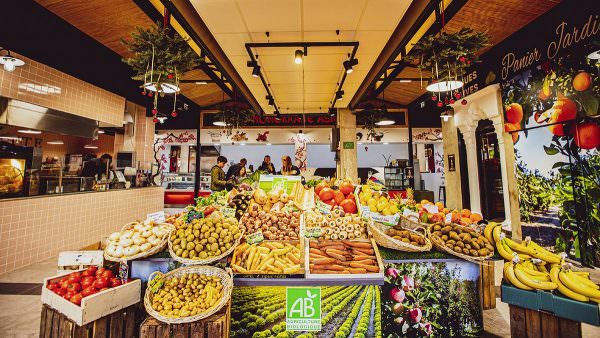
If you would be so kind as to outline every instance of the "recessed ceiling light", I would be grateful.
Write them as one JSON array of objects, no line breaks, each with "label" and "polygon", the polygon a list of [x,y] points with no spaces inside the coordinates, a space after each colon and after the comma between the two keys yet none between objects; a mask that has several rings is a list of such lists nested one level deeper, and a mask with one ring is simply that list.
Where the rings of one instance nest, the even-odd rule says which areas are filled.
[{"label": "recessed ceiling light", "polygon": [[41,134],[42,132],[38,130],[24,129],[22,130],[18,130],[19,133],[26,134]]},{"label": "recessed ceiling light", "polygon": [[98,132],[98,134],[103,134],[106,132],[103,130],[99,129]]},{"label": "recessed ceiling light", "polygon": [[384,142],[381,144],[387,145],[390,143],[388,142]]},{"label": "recessed ceiling light", "polygon": [[52,145],[62,145],[65,143],[61,140],[54,140],[52,141],[48,141],[47,144]]},{"label": "recessed ceiling light", "polygon": [[460,88],[463,86],[463,82],[459,81],[455,81],[451,80],[453,81],[444,81],[436,82],[431,84],[426,87],[426,90],[432,92],[446,92],[455,90]]},{"label": "recessed ceiling light", "polygon": [[273,144],[270,143],[266,143],[267,146],[271,146]]},{"label": "recessed ceiling light", "polygon": [[2,64],[5,71],[11,72],[15,70],[16,67],[24,66],[25,62],[23,60],[16,58],[10,54],[10,51],[7,52],[9,53],[5,56],[0,57],[0,64]]},{"label": "recessed ceiling light", "polygon": [[341,100],[343,98],[344,92],[343,90],[338,90],[340,91],[337,91],[335,96],[336,98],[336,100]]},{"label": "recessed ceiling light", "polygon": [[379,121],[375,123],[376,125],[381,126],[386,126],[395,124],[395,121],[387,119],[385,119],[380,121]]},{"label": "recessed ceiling light", "polygon": [[209,82],[205,81],[196,81],[195,84],[201,85],[205,85]]},{"label": "recessed ceiling light", "polygon": [[16,136],[0,136],[0,139],[3,140],[8,140],[21,141],[21,138],[20,138]]},{"label": "recessed ceiling light", "polygon": [[98,146],[92,144],[88,144],[83,147],[86,149],[98,149]]},{"label": "recessed ceiling light", "polygon": [[302,50],[296,50],[295,52],[295,56],[294,60],[296,64],[301,64],[303,61],[303,56],[304,54]]},{"label": "recessed ceiling light", "polygon": [[246,143],[239,143],[240,146],[246,146]]}]

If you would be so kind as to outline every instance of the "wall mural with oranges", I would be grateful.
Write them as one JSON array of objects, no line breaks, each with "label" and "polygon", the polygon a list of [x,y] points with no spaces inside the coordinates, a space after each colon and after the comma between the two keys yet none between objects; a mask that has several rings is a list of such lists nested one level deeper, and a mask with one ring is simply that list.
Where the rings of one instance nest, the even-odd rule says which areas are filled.
[{"label": "wall mural with oranges", "polygon": [[483,56],[483,63],[491,66],[502,85],[505,114],[505,131],[511,133],[515,146],[517,174],[523,234],[541,242],[546,247],[560,252],[565,251],[572,257],[582,261],[586,264],[600,266],[600,119],[598,108],[600,101],[600,22],[600,8],[592,1],[571,1],[567,0],[520,31],[514,34]]}]

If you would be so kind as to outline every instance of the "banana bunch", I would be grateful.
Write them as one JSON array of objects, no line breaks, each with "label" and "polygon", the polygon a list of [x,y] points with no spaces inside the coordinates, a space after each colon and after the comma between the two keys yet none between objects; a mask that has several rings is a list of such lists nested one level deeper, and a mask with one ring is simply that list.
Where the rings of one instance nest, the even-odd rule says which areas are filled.
[{"label": "banana bunch", "polygon": [[536,258],[546,263],[553,264],[558,264],[562,262],[562,257],[547,250],[531,240],[528,236],[523,243],[518,243],[511,239],[504,236],[502,232],[502,227],[500,223],[494,223],[490,222],[484,229],[484,234],[487,239],[496,246],[498,253],[507,261],[512,261],[516,255],[522,261],[524,261]]},{"label": "banana bunch", "polygon": [[573,271],[568,267],[559,266],[558,264],[554,264],[550,271],[550,277],[553,283],[557,284],[557,288],[560,293],[572,299],[584,302],[592,301],[600,304],[600,287],[590,280],[588,272]]},{"label": "banana bunch", "polygon": [[531,260],[520,263],[518,259],[515,260],[518,262],[511,261],[505,262],[503,271],[505,279],[511,284],[518,288],[526,290],[543,290],[550,291],[558,288],[558,284],[552,281],[548,272],[541,271],[533,264]]}]

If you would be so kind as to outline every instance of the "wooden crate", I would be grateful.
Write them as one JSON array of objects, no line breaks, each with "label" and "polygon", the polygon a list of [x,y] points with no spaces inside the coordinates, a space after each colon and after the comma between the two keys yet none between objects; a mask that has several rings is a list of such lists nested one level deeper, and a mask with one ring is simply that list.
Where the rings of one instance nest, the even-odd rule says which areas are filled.
[{"label": "wooden crate", "polygon": [[168,338],[172,337],[177,338],[228,338],[230,331],[230,315],[231,301],[220,310],[220,311],[209,317],[199,321],[183,324],[167,324],[159,321],[153,317],[149,316],[144,320],[140,327],[140,338]]},{"label": "wooden crate", "polygon": [[138,337],[138,329],[142,311],[135,305],[126,308],[101,318],[93,322],[80,326],[59,312],[46,305],[42,306],[40,325],[40,333],[39,337],[50,338],[61,338],[65,337],[80,338],[86,337],[93,338],[125,338]]},{"label": "wooden crate", "polygon": [[581,323],[563,318],[557,317],[550,313],[522,308],[514,305],[510,305],[510,321],[511,337],[541,338],[578,338],[582,337]]},{"label": "wooden crate", "polygon": [[495,266],[494,261],[485,261],[484,263],[479,265],[480,269],[479,288],[480,300],[483,310],[493,309],[496,308],[496,300],[495,277]]}]

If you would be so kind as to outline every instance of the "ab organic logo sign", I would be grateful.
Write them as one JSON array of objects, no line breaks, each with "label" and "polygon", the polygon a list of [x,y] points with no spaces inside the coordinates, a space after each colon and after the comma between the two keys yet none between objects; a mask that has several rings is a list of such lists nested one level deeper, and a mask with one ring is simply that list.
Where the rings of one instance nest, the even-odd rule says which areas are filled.
[{"label": "ab organic logo sign", "polygon": [[321,331],[321,289],[317,287],[288,287],[286,290],[286,330],[291,331]]}]

